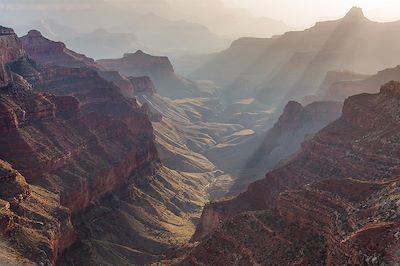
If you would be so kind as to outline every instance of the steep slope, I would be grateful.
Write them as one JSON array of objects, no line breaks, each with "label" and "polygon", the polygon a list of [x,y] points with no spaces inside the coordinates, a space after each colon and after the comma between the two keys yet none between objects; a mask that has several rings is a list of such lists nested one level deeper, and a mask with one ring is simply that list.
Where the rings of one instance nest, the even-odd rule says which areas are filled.
[{"label": "steep slope", "polygon": [[[236,134],[236,138],[232,138],[206,151],[205,155],[221,169],[237,178],[231,189],[232,192],[241,192],[245,190],[249,184],[260,178],[268,171],[276,167],[279,163],[295,153],[300,148],[303,141],[310,138],[321,129],[341,116],[342,107],[342,103],[336,102],[315,102],[303,107],[302,105],[296,102],[289,102],[277,122],[265,133],[252,134],[246,138],[240,138],[240,132]],[[247,133],[242,131],[242,135]]]},{"label": "steep slope", "polygon": [[42,64],[54,66],[60,66],[74,68],[86,67],[94,69],[103,78],[116,84],[120,89],[122,94],[129,98],[133,96],[134,91],[132,86],[128,80],[117,72],[115,71],[106,71],[91,58],[89,58],[82,54],[79,54],[67,48],[65,44],[61,42],[57,42],[47,39],[37,30],[30,30],[27,35],[21,38],[23,46],[29,57]]},{"label": "steep slope", "polygon": [[[26,57],[19,40],[15,34],[9,33],[5,50],[1,47],[0,52],[8,83],[0,87],[0,184],[0,223],[1,247],[6,246],[0,253],[0,261],[11,262],[16,261],[30,265],[53,265],[57,262],[68,264],[123,264],[129,261],[135,264],[150,263],[159,260],[168,249],[186,242],[194,230],[192,218],[196,217],[205,200],[204,188],[208,181],[200,176],[196,181],[189,175],[168,169],[161,164],[155,146],[153,129],[148,117],[134,100],[128,100],[120,94],[117,86],[101,78],[95,69],[84,68],[71,68],[51,65],[43,66]],[[110,217],[116,221],[110,225]]]},{"label": "steep slope", "polygon": [[[189,174],[196,180],[202,177],[209,181],[205,186],[211,200],[216,199],[224,195],[230,188],[234,178],[218,168],[214,163],[206,157],[206,151],[223,141],[226,137],[244,129],[239,125],[220,123],[213,121],[217,115],[216,111],[220,106],[219,102],[215,99],[199,98],[174,100],[158,95],[154,89],[154,87],[150,85],[147,90],[137,94],[139,102],[147,109],[150,114],[149,117],[154,117],[153,122],[156,138],[157,149],[159,153],[161,161],[167,166],[172,169],[183,171]],[[134,78],[141,80],[144,78]]]},{"label": "steep slope", "polygon": [[1,33],[0,34],[0,48],[2,52],[0,55],[0,86],[5,86],[11,81],[12,77],[7,68],[6,65],[8,63],[19,58],[21,56],[25,54],[21,46],[20,41],[12,29],[0,26]]},{"label": "steep slope", "polygon": [[263,165],[275,166],[280,161],[297,151],[304,140],[311,138],[313,134],[317,132],[324,127],[335,120],[340,117],[342,110],[342,104],[338,102],[315,102],[303,107],[303,106],[296,102],[289,102],[284,109],[283,113],[275,124],[267,133],[261,146],[249,161],[250,165],[254,163],[257,165],[261,161]]},{"label": "steep slope", "polygon": [[[231,200],[207,205],[204,211],[194,239],[201,242],[182,263],[227,264],[262,264],[269,263],[283,265],[366,265],[377,264],[392,265],[400,260],[398,252],[399,247],[400,215],[398,207],[399,193],[399,154],[398,143],[400,83],[390,82],[382,87],[378,94],[363,94],[351,97],[345,101],[342,117],[320,131],[314,138],[303,144],[300,152],[283,166],[267,174],[263,180],[253,183],[246,192]],[[205,254],[216,254],[211,256],[202,256]]]},{"label": "steep slope", "polygon": [[257,132],[241,124],[226,122],[227,113],[235,112],[233,106],[229,109],[224,109],[217,99],[206,99],[202,98],[174,100],[159,96],[150,80],[144,77],[130,78],[137,92],[139,102],[143,104],[153,121],[158,149],[162,162],[172,169],[178,169],[182,171],[198,173],[208,173],[213,183],[209,186],[211,199],[219,196],[236,195],[246,189],[247,185],[259,178],[268,170],[297,150],[304,139],[310,136],[340,116],[342,104],[334,102],[317,102],[304,107],[296,103],[290,103],[273,129],[266,133],[261,131]]},{"label": "steep slope", "polygon": [[[359,8],[352,8],[344,18],[333,21],[318,22],[314,27],[306,30],[289,32],[277,37],[266,39],[258,39],[246,38],[234,42],[230,48],[218,54],[191,77],[202,79],[211,79],[224,88],[226,97],[231,100],[253,97],[270,106],[280,107],[290,100],[302,100],[304,96],[314,94],[322,82],[328,71],[344,69],[360,73],[373,73],[379,70],[397,65],[399,60],[398,53],[400,38],[394,37],[400,26],[400,22],[379,23],[368,20]],[[381,40],[391,40],[386,42]]]},{"label": "steep slope", "polygon": [[[118,92],[118,88],[114,86],[102,87],[103,93],[109,92],[109,100],[113,96],[122,113],[115,112],[113,117],[102,115],[100,111],[96,113],[80,113],[78,100],[70,96],[55,96],[45,93],[41,94],[33,92],[28,82],[20,76],[14,74],[12,82],[1,90],[2,122],[0,157],[7,160],[16,169],[27,178],[29,183],[37,187],[39,195],[28,199],[26,211],[38,216],[41,220],[18,224],[25,219],[31,219],[15,207],[4,217],[10,217],[10,225],[14,230],[9,232],[15,239],[16,249],[26,257],[34,262],[47,264],[56,262],[57,258],[76,238],[71,238],[74,234],[70,221],[70,214],[80,212],[94,200],[124,184],[131,173],[149,163],[157,160],[157,155],[153,142],[152,127],[146,116],[140,114]],[[14,71],[23,69],[15,67],[28,62],[25,58],[15,62],[10,62]],[[34,207],[37,200],[43,201],[43,213]],[[84,111],[96,104],[94,101],[81,106]],[[37,237],[41,244],[28,243],[32,237]],[[33,227],[39,232],[29,237],[29,231]],[[88,73],[82,70],[81,77]],[[29,73],[30,80],[36,78]],[[69,78],[73,80],[73,74],[69,73]],[[64,68],[64,73],[70,70]],[[58,74],[53,72],[53,78]],[[4,199],[10,201],[9,196]],[[64,209],[62,213],[57,209]],[[75,69],[72,73],[80,71]],[[97,168],[102,164],[102,169]]]},{"label": "steep slope", "polygon": [[55,262],[59,254],[76,240],[76,236],[70,218],[70,211],[59,204],[59,199],[57,194],[44,189],[40,187],[27,184],[24,177],[9,164],[1,159],[0,164],[1,177],[0,180],[2,188],[0,198],[0,234],[2,250],[0,253],[0,262],[4,265],[37,265],[34,263],[42,263],[42,265],[49,265]]},{"label": "steep slope", "polygon": [[116,59],[104,59],[96,61],[105,68],[109,70],[115,70],[127,76],[148,76],[152,79],[161,95],[174,99],[181,98],[212,96],[216,93],[216,87],[210,82],[197,82],[186,79],[175,74],[174,70],[172,65],[167,57],[153,56],[145,53],[140,50],[132,54],[125,54],[122,58]]}]

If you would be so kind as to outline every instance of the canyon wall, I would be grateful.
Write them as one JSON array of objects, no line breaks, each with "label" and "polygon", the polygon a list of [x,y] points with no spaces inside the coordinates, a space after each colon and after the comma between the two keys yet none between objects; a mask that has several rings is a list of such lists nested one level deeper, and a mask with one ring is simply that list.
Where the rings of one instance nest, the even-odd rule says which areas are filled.
[{"label": "canyon wall", "polygon": [[23,47],[29,57],[37,62],[45,65],[66,67],[73,68],[78,68],[85,67],[93,69],[104,79],[113,83],[120,88],[120,92],[127,98],[132,98],[134,95],[134,90],[132,85],[127,78],[115,71],[108,71],[98,64],[91,58],[85,56],[85,55],[77,53],[67,48],[64,43],[50,40],[46,38],[37,30],[30,30],[26,36],[21,37]]},{"label": "canyon wall", "polygon": [[12,77],[7,68],[7,64],[17,59],[25,53],[21,46],[21,42],[16,35],[12,29],[6,28],[0,26],[3,31],[0,34],[0,48],[2,52],[0,55],[0,86],[4,86],[11,82]]},{"label": "canyon wall", "polygon": [[[200,242],[186,258],[182,264],[199,263],[211,264],[228,263],[236,265],[243,263],[259,263],[329,265],[347,264],[354,265],[374,265],[382,263],[390,265],[400,260],[397,250],[400,246],[399,235],[400,226],[399,221],[398,197],[399,173],[398,161],[399,157],[398,141],[400,86],[399,82],[390,82],[382,86],[378,94],[364,94],[353,96],[345,101],[342,116],[303,144],[301,150],[282,166],[268,173],[265,178],[250,185],[248,190],[234,199],[210,204],[206,206],[193,240]],[[204,257],[204,254],[220,254],[215,256]]]},{"label": "canyon wall", "polygon": [[[195,184],[190,185],[190,176],[168,169],[161,165],[155,145],[155,138],[148,114],[141,109],[135,99],[124,97],[114,83],[103,79],[99,70],[87,65],[69,67],[62,62],[66,52],[63,44],[44,41],[39,33],[31,32],[29,38],[24,39],[24,46],[29,47],[30,38],[36,39],[28,49],[28,56],[39,55],[49,49],[54,49],[54,53],[49,53],[47,58],[37,57],[41,64],[26,56],[20,41],[11,33],[9,44],[14,44],[5,51],[0,47],[3,63],[8,68],[9,82],[0,88],[0,148],[1,168],[0,210],[1,238],[7,248],[0,255],[0,261],[22,261],[29,265],[75,264],[84,258],[88,262],[119,264],[127,260],[140,264],[156,261],[167,249],[186,240],[192,232],[191,213],[195,214],[204,202],[201,188]],[[102,239],[104,235],[88,235],[87,230],[107,230],[114,240]],[[118,226],[111,227],[107,215],[97,215],[104,212],[114,216]],[[124,225],[126,229],[122,238],[118,232]],[[123,206],[130,206],[126,216],[122,215],[126,210]],[[7,51],[17,51],[10,55]],[[112,256],[120,251],[120,256]],[[98,253],[103,247],[106,251]]]}]

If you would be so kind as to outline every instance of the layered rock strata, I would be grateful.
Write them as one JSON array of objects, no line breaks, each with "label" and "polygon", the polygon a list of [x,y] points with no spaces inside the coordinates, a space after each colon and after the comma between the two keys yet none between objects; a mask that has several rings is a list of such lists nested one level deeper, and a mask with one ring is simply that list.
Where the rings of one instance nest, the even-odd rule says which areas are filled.
[{"label": "layered rock strata", "polygon": [[[400,219],[398,206],[399,194],[399,151],[398,142],[400,82],[389,82],[376,94],[362,94],[351,97],[345,101],[342,116],[303,144],[296,156],[277,169],[267,174],[265,178],[250,185],[247,191],[232,200],[214,203],[206,206],[193,240],[201,242],[182,263],[206,264],[227,263],[237,265],[241,264],[318,265],[372,265],[381,264],[390,265],[399,261],[400,257],[397,251],[400,246],[399,233]],[[203,257],[205,253],[214,255]]]}]

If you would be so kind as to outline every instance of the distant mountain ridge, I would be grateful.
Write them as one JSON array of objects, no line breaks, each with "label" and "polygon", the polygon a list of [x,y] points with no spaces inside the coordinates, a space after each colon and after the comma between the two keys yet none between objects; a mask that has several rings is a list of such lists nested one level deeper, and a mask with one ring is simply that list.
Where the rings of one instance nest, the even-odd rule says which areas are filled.
[{"label": "distant mountain ridge", "polygon": [[153,56],[142,51],[140,49],[134,53],[126,53],[122,58],[112,59],[103,59],[96,61],[101,66],[108,70],[115,70],[127,76],[149,76],[155,84],[159,93],[164,96],[174,99],[183,98],[206,97],[215,95],[217,89],[212,82],[206,82],[192,81],[176,74],[172,65],[168,57],[164,56]]},{"label": "distant mountain ridge", "polygon": [[[125,52],[133,52],[138,49],[147,49],[151,51],[166,53],[173,55],[201,52],[212,52],[224,48],[230,40],[211,32],[208,28],[201,24],[175,18],[169,19],[162,16],[162,11],[158,14],[154,12],[141,13],[134,7],[122,8],[106,1],[98,1],[90,7],[92,11],[88,13],[86,9],[77,4],[75,8],[61,10],[56,8],[48,2],[38,0],[35,4],[42,4],[42,9],[38,10],[28,8],[24,10],[16,9],[10,10],[6,23],[13,25],[20,25],[17,32],[24,34],[34,26],[38,26],[50,38],[60,39],[79,52],[87,52],[91,40],[96,39],[102,41],[99,47],[90,52],[90,56],[99,58],[111,56]],[[131,45],[119,43],[126,40],[127,34],[134,34],[136,43],[132,43],[133,39],[130,37]],[[98,28],[102,28],[109,32],[104,40],[104,36],[93,31]],[[24,17],[24,22],[15,20],[16,17]],[[109,52],[113,54],[99,54],[99,52]],[[119,50],[129,47],[128,51]],[[115,19],[115,14],[118,14],[118,19]],[[82,45],[82,51],[78,47]],[[14,5],[11,1],[9,5]]]},{"label": "distant mountain ridge", "polygon": [[373,73],[379,70],[397,65],[400,60],[400,39],[396,33],[400,28],[400,22],[379,23],[371,21],[365,17],[361,9],[354,7],[341,19],[332,21],[318,22],[312,28],[301,31],[292,31],[276,37],[267,39],[251,38],[244,38],[234,42],[230,48],[214,56],[201,68],[191,75],[194,78],[214,80],[218,85],[223,87],[225,96],[229,101],[251,97],[258,99],[260,103],[281,108],[290,100],[296,100],[301,101],[303,97],[315,92],[328,71],[347,70],[360,73]]},{"label": "distant mountain ridge", "polygon": [[343,101],[349,96],[365,92],[366,93],[376,93],[380,83],[381,84],[391,80],[400,81],[400,66],[397,66],[393,68],[388,68],[380,71],[373,75],[359,75],[353,80],[348,80],[345,78],[338,78],[338,80],[332,83],[326,88],[322,91],[318,91],[315,96],[314,100],[330,100]]}]

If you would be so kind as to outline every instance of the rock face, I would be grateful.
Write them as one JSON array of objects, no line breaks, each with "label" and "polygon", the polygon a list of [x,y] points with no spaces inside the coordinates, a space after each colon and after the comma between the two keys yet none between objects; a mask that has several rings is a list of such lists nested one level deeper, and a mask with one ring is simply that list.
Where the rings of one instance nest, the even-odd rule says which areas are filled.
[{"label": "rock face", "polygon": [[[1,179],[0,177],[1,186],[0,197],[3,202],[8,202],[8,209],[12,206],[16,206],[30,195],[31,191],[23,176],[14,169],[6,162],[0,161],[1,166],[0,173]],[[7,206],[7,203],[4,204]]]},{"label": "rock face", "polygon": [[78,54],[68,49],[64,43],[52,41],[44,37],[39,31],[35,30],[30,30],[26,36],[21,37],[22,44],[24,49],[30,57],[38,62],[45,64],[52,65],[57,65],[71,67],[79,67],[91,65],[95,64],[94,60],[86,57],[82,54]]},{"label": "rock face", "polygon": [[158,92],[162,95],[173,99],[189,97],[197,97],[214,95],[216,88],[209,84],[203,84],[199,82],[194,82],[179,76],[175,74],[174,69],[168,57],[158,56],[154,56],[147,54],[140,50],[139,49],[136,53],[126,54],[121,58],[117,59],[104,59],[96,61],[107,70],[115,70],[127,76],[137,77],[142,76],[149,76],[157,88]]},{"label": "rock face", "polygon": [[129,77],[129,80],[132,84],[134,88],[136,94],[142,94],[152,96],[156,91],[155,87],[150,77],[146,76],[141,76],[143,77]]},{"label": "rock face", "polygon": [[[51,191],[60,191],[60,205],[68,208],[71,213],[75,214],[84,210],[91,201],[100,199],[103,195],[124,185],[132,173],[150,163],[158,161],[154,143],[154,137],[151,125],[146,115],[142,114],[120,95],[116,86],[101,79],[95,71],[87,69],[73,69],[57,67],[34,69],[36,65],[30,60],[22,59],[13,63],[11,68],[22,76],[26,74],[26,78],[31,81],[35,89],[50,92],[57,88],[55,92],[63,96],[56,96],[46,93],[34,93],[29,88],[17,83],[2,89],[3,95],[1,105],[6,111],[3,121],[4,129],[1,133],[1,158],[5,158],[28,179],[29,183],[42,186]],[[84,113],[80,114],[78,98],[81,102],[81,108]],[[42,75],[32,77],[34,70]],[[56,254],[55,250],[63,251],[56,246],[52,252]],[[64,236],[60,235],[61,242]]]},{"label": "rock face", "polygon": [[[0,161],[0,182],[1,186],[0,199],[0,234],[2,240],[7,239],[8,243],[13,243],[1,248],[2,252],[0,255],[0,261],[4,262],[14,258],[5,265],[12,265],[22,263],[29,265],[36,263],[44,265],[50,265],[55,263],[59,254],[76,241],[76,236],[70,218],[70,212],[65,208],[61,207],[55,194],[35,186],[30,187],[26,182],[24,177],[8,163],[4,161]],[[19,257],[13,254],[21,254]]]},{"label": "rock face", "polygon": [[61,42],[57,42],[47,39],[37,30],[30,30],[27,35],[22,37],[21,39],[23,46],[29,57],[42,64],[53,66],[60,66],[74,68],[87,67],[95,70],[103,78],[112,82],[119,87],[123,95],[129,98],[133,98],[134,91],[131,83],[124,77],[115,71],[106,71],[91,58],[86,57],[85,55],[79,54],[67,48],[65,44]]},{"label": "rock face", "polygon": [[[265,178],[250,185],[247,191],[232,200],[206,205],[194,239],[201,242],[182,263],[224,264],[229,263],[235,265],[245,264],[310,265],[368,265],[379,264],[392,265],[400,260],[398,252],[400,245],[399,238],[395,237],[400,228],[398,203],[399,199],[399,152],[398,142],[400,82],[389,82],[376,94],[362,94],[351,97],[345,101],[342,116],[302,145],[301,151],[284,165],[268,173]],[[214,256],[202,256],[205,254],[219,254]]]},{"label": "rock face", "polygon": [[314,134],[327,125],[340,117],[342,110],[342,103],[338,102],[315,102],[303,107],[300,103],[292,101],[285,106],[283,113],[273,127],[267,133],[260,147],[250,159],[248,168],[252,168],[251,165],[263,164],[269,167],[274,167],[282,160],[287,158],[298,150],[304,140],[311,138]]},{"label": "rock face", "polygon": [[[11,78],[7,85],[0,88],[0,156],[4,162],[0,160],[0,234],[7,247],[0,252],[0,263],[16,256],[16,260],[31,265],[53,265],[57,263],[76,264],[84,260],[81,265],[105,263],[119,265],[129,260],[137,264],[146,264],[159,259],[161,254],[173,245],[169,239],[176,239],[181,242],[190,237],[192,224],[184,214],[197,211],[204,202],[200,189],[190,185],[190,177],[165,168],[160,163],[155,145],[155,138],[149,117],[134,100],[124,97],[117,86],[101,77],[98,70],[85,66],[72,68],[56,63],[42,65],[25,56],[20,41],[16,39],[16,51],[22,51],[20,57],[10,57],[5,61]],[[30,52],[39,55],[43,44],[34,38],[43,38],[31,31],[30,37],[24,39],[25,46],[29,46],[29,38],[33,38]],[[61,62],[60,44],[52,44],[46,48],[55,50],[54,55],[44,58],[50,62]],[[104,239],[104,234],[88,235],[86,231],[107,232],[108,238]],[[114,217],[118,225],[110,226],[108,217]],[[0,55],[7,55],[8,50],[3,51],[0,46]],[[122,234],[120,228],[126,228]],[[67,259],[62,255],[68,253]]]},{"label": "rock face", "polygon": [[218,145],[209,150],[205,153],[209,159],[216,163],[217,166],[227,172],[232,173],[238,172],[237,179],[230,191],[239,193],[244,191],[248,185],[261,177],[268,171],[276,167],[279,163],[295,153],[300,148],[303,141],[310,138],[321,129],[336,119],[341,115],[342,107],[342,103],[338,102],[315,102],[304,107],[296,102],[292,101],[287,104],[277,122],[265,133],[260,133],[251,135],[244,141],[239,141],[235,146],[233,140],[228,143],[232,145]]},{"label": "rock face", "polygon": [[108,69],[112,69],[117,70],[126,75],[135,76],[149,76],[155,80],[162,79],[169,76],[174,75],[174,70],[172,65],[167,57],[152,56],[148,54],[145,54],[143,51],[139,50],[135,53],[129,54],[124,54],[123,58],[117,59],[107,59],[99,60],[98,63]]},{"label": "rock face", "polygon": [[7,64],[17,59],[22,56],[24,52],[21,46],[21,43],[17,36],[12,29],[6,28],[0,26],[0,48],[2,52],[0,55],[0,87],[6,85],[11,81],[12,77],[7,68]]}]

